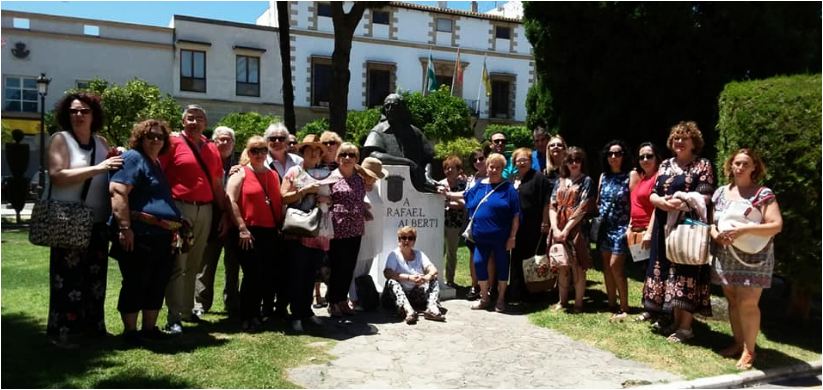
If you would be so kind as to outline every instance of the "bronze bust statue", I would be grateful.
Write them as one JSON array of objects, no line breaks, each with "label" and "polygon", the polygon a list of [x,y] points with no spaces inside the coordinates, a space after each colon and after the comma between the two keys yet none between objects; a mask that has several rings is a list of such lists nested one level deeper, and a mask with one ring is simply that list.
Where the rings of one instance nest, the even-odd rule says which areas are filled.
[{"label": "bronze bust statue", "polygon": [[434,150],[423,134],[421,130],[411,124],[410,114],[401,95],[395,94],[389,94],[384,101],[381,120],[370,132],[364,144],[362,156],[378,158],[385,165],[406,165],[410,167],[410,177],[414,188],[421,192],[437,192],[437,183],[427,174],[427,170],[434,157]]}]

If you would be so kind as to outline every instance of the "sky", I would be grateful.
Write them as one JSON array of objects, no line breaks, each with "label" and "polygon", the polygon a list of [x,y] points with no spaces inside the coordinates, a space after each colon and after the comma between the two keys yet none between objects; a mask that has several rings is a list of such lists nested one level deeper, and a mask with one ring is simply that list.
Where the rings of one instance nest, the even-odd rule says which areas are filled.
[{"label": "sky", "polygon": [[[268,7],[268,1],[79,1],[1,1],[0,10],[11,10],[112,21],[167,27],[174,14],[254,24],[256,20]],[[469,11],[470,1],[448,1],[448,8]],[[505,1],[479,1],[479,11],[484,12],[495,8],[496,3],[502,5]],[[436,6],[437,1],[414,1],[413,3]]]}]

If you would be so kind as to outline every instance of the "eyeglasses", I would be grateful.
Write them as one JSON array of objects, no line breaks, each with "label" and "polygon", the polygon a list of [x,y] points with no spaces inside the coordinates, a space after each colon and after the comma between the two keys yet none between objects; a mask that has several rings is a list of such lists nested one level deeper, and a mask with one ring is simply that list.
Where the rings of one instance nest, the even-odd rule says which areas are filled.
[{"label": "eyeglasses", "polygon": [[354,159],[357,158],[357,154],[355,153],[348,152],[338,153],[339,158],[350,158]]},{"label": "eyeglasses", "polygon": [[474,162],[484,162],[486,158],[485,156],[479,156],[481,157],[476,157],[474,158]]},{"label": "eyeglasses", "polygon": [[655,155],[653,154],[642,154],[638,157],[640,161],[651,160],[655,159]]},{"label": "eyeglasses", "polygon": [[86,108],[82,108],[80,109],[69,109],[69,113],[72,115],[77,115],[78,113],[84,116],[89,114],[91,113],[91,109]]},{"label": "eyeglasses", "polygon": [[495,139],[497,140],[492,140],[493,143],[497,145],[504,144],[508,143],[506,139]]},{"label": "eyeglasses", "polygon": [[514,163],[519,164],[527,164],[531,162],[531,160],[529,159],[518,159],[514,161],[516,162]]},{"label": "eyeglasses", "polygon": [[567,164],[582,164],[583,160],[582,158],[572,158],[567,161]]},{"label": "eyeglasses", "polygon": [[165,141],[166,139],[166,135],[164,134],[148,133],[145,135],[145,139],[152,141]]},{"label": "eyeglasses", "polygon": [[415,241],[416,239],[416,237],[414,236],[398,236],[398,240],[403,241]]},{"label": "eyeglasses", "polygon": [[337,142],[335,141],[329,141],[325,142],[322,142],[322,144],[328,147],[331,147],[337,145]]},{"label": "eyeglasses", "polygon": [[268,148],[266,147],[258,147],[256,148],[249,148],[249,152],[250,154],[259,155],[264,155],[268,152]]},{"label": "eyeglasses", "polygon": [[615,158],[624,156],[622,151],[608,151],[607,154],[609,158]]},{"label": "eyeglasses", "polygon": [[282,142],[286,141],[287,137],[276,136],[272,136],[268,138],[269,143],[270,142]]},{"label": "eyeglasses", "polygon": [[552,143],[548,145],[551,148],[562,148],[564,147],[562,143]]}]

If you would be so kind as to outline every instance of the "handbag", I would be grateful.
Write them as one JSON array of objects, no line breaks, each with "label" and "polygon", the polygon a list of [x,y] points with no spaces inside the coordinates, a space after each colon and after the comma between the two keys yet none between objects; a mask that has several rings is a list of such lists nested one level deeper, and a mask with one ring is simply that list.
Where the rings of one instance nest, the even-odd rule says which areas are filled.
[{"label": "handbag", "polygon": [[303,237],[318,237],[320,230],[321,213],[319,208],[315,207],[308,212],[295,208],[289,208],[286,210],[285,217],[282,229],[283,233]]},{"label": "handbag", "polygon": [[591,242],[597,242],[599,238],[601,225],[602,227],[603,218],[602,216],[592,217],[590,225],[589,237]]},{"label": "handbag", "polygon": [[[710,227],[704,223],[687,219],[674,227],[667,235],[665,240],[666,252],[666,257],[673,263],[687,265],[704,265],[709,263],[710,259],[709,251]],[[683,213],[682,211],[679,216],[682,217]]]},{"label": "handbag", "polygon": [[[84,183],[80,201],[63,201],[51,199],[52,183],[50,183],[46,198],[38,201],[33,208],[30,222],[29,241],[35,245],[66,249],[83,249],[89,246],[91,238],[93,222],[93,210],[85,204],[92,178],[88,178]],[[96,140],[92,138],[93,144],[90,161],[94,164],[97,145]]]},{"label": "handbag", "polygon": [[475,243],[472,234],[472,223],[475,216],[480,206],[487,200],[489,196],[499,188],[506,181],[503,181],[496,186],[483,197],[475,208],[475,209],[471,217],[468,221],[466,227],[461,235],[467,242]]},{"label": "handbag", "polygon": [[[731,201],[729,207],[720,214],[718,219],[717,228],[720,232],[728,230],[741,225],[758,224],[762,223],[763,216],[759,209],[753,206],[750,200],[746,199]],[[752,268],[760,267],[767,262],[767,258],[754,264],[742,260],[736,251],[739,250],[747,254],[755,254],[764,250],[772,240],[772,236],[763,236],[751,234],[743,234],[735,238],[731,245],[725,246],[733,258],[737,260],[741,265]],[[760,193],[761,188],[755,196]]]},{"label": "handbag", "polygon": [[[536,253],[534,256],[526,259],[522,263],[524,279],[527,290],[531,293],[536,293],[546,291],[553,288],[555,286],[557,279],[556,273],[552,272],[552,268],[548,256],[545,254]],[[542,235],[538,241],[538,245],[534,252],[538,252],[542,239]]]}]

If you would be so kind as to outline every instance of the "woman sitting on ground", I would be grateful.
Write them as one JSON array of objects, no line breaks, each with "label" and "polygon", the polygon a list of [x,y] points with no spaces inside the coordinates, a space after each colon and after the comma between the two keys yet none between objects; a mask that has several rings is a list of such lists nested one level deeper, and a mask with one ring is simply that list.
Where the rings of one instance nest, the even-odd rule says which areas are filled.
[{"label": "woman sitting on ground", "polygon": [[437,278],[438,270],[423,252],[413,249],[417,235],[416,228],[405,226],[398,230],[398,248],[389,253],[384,272],[387,282],[383,294],[383,300],[393,304],[407,324],[413,324],[417,322],[417,310],[424,310],[424,318],[435,321],[444,321],[445,318],[439,307],[439,284]]}]

